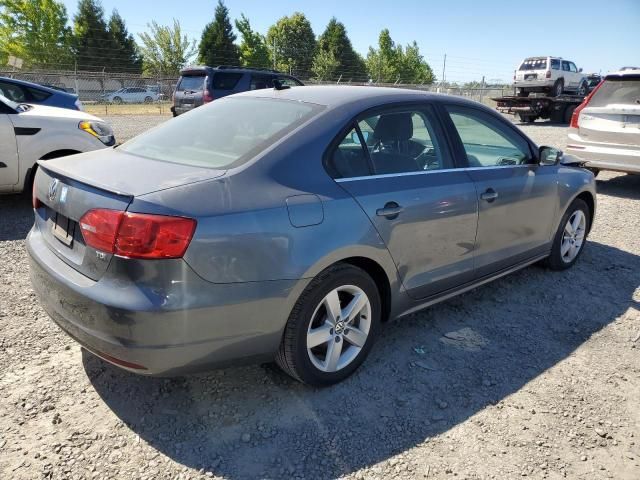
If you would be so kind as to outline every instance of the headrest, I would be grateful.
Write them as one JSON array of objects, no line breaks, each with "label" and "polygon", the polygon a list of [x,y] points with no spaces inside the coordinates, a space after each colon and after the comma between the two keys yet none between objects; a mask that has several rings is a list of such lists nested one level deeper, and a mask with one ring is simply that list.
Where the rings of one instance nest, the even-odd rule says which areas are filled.
[{"label": "headrest", "polygon": [[411,113],[392,113],[383,115],[380,117],[375,127],[373,134],[374,138],[381,141],[388,141],[409,140],[413,135],[413,125]]}]

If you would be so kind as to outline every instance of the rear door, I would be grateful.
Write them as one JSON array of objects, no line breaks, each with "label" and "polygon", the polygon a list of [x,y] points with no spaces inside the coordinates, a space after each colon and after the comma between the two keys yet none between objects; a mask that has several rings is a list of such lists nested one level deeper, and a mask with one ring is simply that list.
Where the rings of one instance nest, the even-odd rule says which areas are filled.
[{"label": "rear door", "polygon": [[203,104],[203,91],[204,89],[206,76],[204,72],[196,72],[198,73],[184,74],[183,75],[177,85],[174,97],[174,106],[180,109],[188,110]]},{"label": "rear door", "polygon": [[19,164],[16,140],[14,128],[9,115],[10,110],[2,103],[0,103],[0,185],[4,186],[9,185],[14,185],[18,183],[19,173]]},{"label": "rear door", "polygon": [[417,104],[412,106],[388,107],[365,114],[355,122],[332,153],[329,163],[338,183],[353,196],[368,216],[386,245],[396,264],[403,283],[412,298],[426,298],[468,282],[473,278],[473,253],[477,222],[477,202],[474,184],[466,171],[455,168],[441,128],[432,110],[428,105]]},{"label": "rear door", "polygon": [[581,112],[579,123],[579,134],[585,141],[640,147],[640,74],[636,75],[627,75],[607,78],[593,95],[588,104]]},{"label": "rear door", "polygon": [[502,120],[487,112],[473,107],[454,105],[446,105],[452,129],[457,133],[456,144],[457,160],[467,163],[469,173],[475,183],[479,208],[475,255],[476,277],[481,278],[522,262],[548,251],[553,226],[552,221],[556,215],[557,193],[557,166],[541,166],[533,162],[534,156],[526,139]]}]

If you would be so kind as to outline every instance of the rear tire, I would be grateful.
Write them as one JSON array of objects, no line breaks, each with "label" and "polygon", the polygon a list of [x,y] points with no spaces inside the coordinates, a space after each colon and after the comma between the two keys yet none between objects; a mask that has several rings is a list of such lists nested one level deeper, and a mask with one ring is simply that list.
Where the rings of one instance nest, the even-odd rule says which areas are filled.
[{"label": "rear tire", "polygon": [[530,92],[524,89],[524,88],[521,88],[517,89],[517,96],[520,97],[528,97]]},{"label": "rear tire", "polygon": [[122,104],[123,102],[122,98],[117,96],[115,98],[114,96],[113,103],[116,104]]},{"label": "rear tire", "polygon": [[290,314],[276,358],[276,362],[283,371],[298,381],[315,386],[327,386],[344,380],[360,366],[367,356],[379,332],[381,325],[381,300],[376,284],[366,272],[359,268],[349,264],[338,264],[325,270],[313,279],[301,295]]},{"label": "rear tire", "polygon": [[152,97],[148,96],[144,98],[144,103],[152,103],[153,100]]},{"label": "rear tire", "polygon": [[591,223],[591,213],[586,203],[580,199],[575,199],[568,208],[562,218],[554,239],[550,256],[544,262],[547,267],[553,270],[559,271],[567,269],[573,266],[583,252],[586,242]]},{"label": "rear tire", "polygon": [[518,114],[519,119],[521,123],[531,123],[535,122],[536,117],[528,115]]},{"label": "rear tire", "polygon": [[550,95],[552,97],[556,97],[562,95],[564,91],[564,82],[562,79],[558,79],[554,84],[551,90]]}]

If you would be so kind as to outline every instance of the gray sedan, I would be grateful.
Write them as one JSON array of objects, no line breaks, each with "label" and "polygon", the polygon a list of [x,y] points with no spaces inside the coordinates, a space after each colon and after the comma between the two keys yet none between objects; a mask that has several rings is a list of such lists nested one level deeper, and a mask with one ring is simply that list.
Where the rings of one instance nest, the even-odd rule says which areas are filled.
[{"label": "gray sedan", "polygon": [[401,317],[542,260],[553,270],[567,269],[579,259],[594,216],[596,200],[593,174],[562,161],[562,152],[549,147],[538,147],[518,129],[489,108],[463,99],[406,90],[347,86],[260,90],[227,97],[172,120],[116,148],[47,161],[39,166],[34,188],[35,224],[27,239],[33,286],[52,320],[90,352],[125,369],[147,375],[175,375],[239,362],[275,361],[291,376],[310,385],[328,385],[342,380],[359,368],[387,320]]}]

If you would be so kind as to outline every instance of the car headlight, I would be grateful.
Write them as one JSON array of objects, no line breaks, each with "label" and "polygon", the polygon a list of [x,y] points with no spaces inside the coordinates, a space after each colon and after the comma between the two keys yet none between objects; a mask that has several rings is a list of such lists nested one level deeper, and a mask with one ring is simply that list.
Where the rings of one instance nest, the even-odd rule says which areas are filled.
[{"label": "car headlight", "polygon": [[113,131],[111,127],[107,124],[102,122],[90,121],[83,121],[79,123],[78,128],[92,135],[98,139],[103,143],[108,146],[115,144],[115,139]]}]

